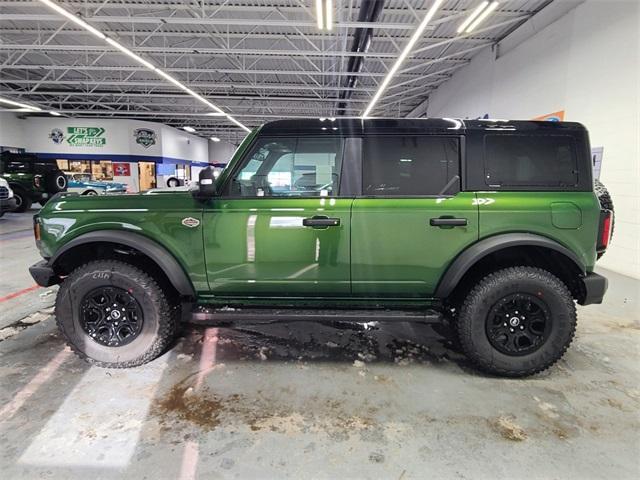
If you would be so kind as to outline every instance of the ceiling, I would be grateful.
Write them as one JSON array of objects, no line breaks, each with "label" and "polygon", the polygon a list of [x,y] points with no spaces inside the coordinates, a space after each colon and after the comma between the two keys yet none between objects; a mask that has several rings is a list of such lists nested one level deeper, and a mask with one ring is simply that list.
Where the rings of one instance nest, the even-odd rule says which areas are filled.
[{"label": "ceiling", "polygon": [[[373,0],[336,0],[334,9],[335,25],[331,32],[317,29],[313,0],[304,0],[185,2],[162,0],[73,0],[56,2],[177,79],[250,128],[277,118],[359,116],[432,4],[432,0],[380,0],[376,10]],[[224,117],[206,116],[211,110],[156,74],[38,1],[0,1],[0,96],[54,110],[70,116],[144,119],[178,126],[193,125],[201,135],[213,135],[237,143],[246,133]],[[477,0],[446,0],[397,72],[372,112],[372,116],[404,117],[428,99],[430,92],[446,81],[484,47],[496,43],[548,4],[552,0],[504,0],[492,15],[470,35],[459,36],[455,30],[481,1]]]}]

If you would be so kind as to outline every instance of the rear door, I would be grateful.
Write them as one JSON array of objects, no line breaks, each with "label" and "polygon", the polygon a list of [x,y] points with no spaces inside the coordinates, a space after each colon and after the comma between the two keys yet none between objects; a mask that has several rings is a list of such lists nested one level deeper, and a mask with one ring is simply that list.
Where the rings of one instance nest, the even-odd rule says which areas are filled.
[{"label": "rear door", "polygon": [[378,135],[363,137],[362,154],[362,196],[355,200],[352,209],[352,295],[363,297],[405,297],[424,298],[432,296],[442,275],[455,256],[478,239],[478,212],[474,193],[461,192],[460,155],[462,137],[423,135],[391,136]]},{"label": "rear door", "polygon": [[341,173],[346,139],[328,136],[283,137],[259,137],[235,171],[231,173],[222,196],[215,198],[204,210],[204,240],[208,280],[212,293],[220,295],[229,295],[282,297],[344,296],[350,294],[350,209],[353,198],[340,195]]}]

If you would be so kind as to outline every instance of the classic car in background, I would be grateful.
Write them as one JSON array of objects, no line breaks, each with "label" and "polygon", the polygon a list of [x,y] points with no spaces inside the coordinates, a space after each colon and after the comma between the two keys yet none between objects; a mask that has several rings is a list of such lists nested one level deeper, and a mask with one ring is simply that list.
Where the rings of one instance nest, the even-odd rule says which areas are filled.
[{"label": "classic car in background", "polygon": [[83,173],[65,172],[68,182],[67,191],[72,192],[76,192],[82,195],[98,195],[112,193],[124,193],[128,190],[126,184],[109,181],[99,180],[92,179],[91,175]]}]

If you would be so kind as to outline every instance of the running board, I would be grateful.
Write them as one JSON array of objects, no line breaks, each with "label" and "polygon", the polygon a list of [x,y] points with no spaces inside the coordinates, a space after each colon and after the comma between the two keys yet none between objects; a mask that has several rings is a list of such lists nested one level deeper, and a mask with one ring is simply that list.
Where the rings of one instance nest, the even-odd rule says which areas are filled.
[{"label": "running board", "polygon": [[262,308],[253,307],[248,308],[213,307],[198,306],[192,312],[190,323],[205,325],[214,325],[222,323],[270,323],[300,321],[321,321],[362,322],[381,321],[435,323],[440,323],[442,319],[442,313],[430,309],[422,310],[349,309],[324,309]]}]

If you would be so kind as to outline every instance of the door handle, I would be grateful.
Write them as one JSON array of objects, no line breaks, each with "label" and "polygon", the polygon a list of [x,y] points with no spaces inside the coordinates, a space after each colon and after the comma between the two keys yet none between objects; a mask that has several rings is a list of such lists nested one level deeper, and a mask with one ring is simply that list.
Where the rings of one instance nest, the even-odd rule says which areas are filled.
[{"label": "door handle", "polygon": [[340,226],[340,218],[332,218],[324,216],[313,216],[315,217],[307,218],[303,219],[303,226],[306,226],[316,228],[324,228],[336,226]]},{"label": "door handle", "polygon": [[439,217],[440,218],[431,218],[429,222],[430,226],[444,227],[467,226],[468,222],[466,218]]}]

